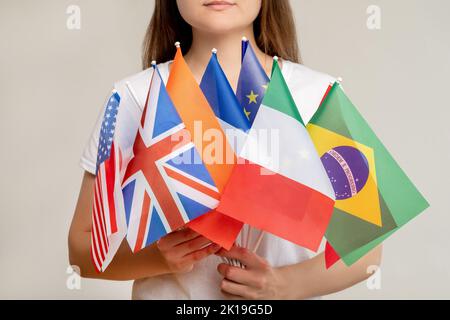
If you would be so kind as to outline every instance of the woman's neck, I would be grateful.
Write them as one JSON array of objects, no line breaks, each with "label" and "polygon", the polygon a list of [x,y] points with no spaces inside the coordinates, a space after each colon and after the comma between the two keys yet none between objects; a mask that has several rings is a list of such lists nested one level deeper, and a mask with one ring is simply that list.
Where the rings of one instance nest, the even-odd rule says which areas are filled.
[{"label": "woman's neck", "polygon": [[269,75],[272,63],[271,57],[267,56],[257,47],[252,27],[247,29],[235,32],[229,32],[222,35],[203,33],[193,29],[193,41],[190,49],[185,58],[197,81],[200,82],[206,67],[211,57],[211,51],[214,47],[218,50],[217,55],[220,63],[232,87],[236,90],[241,64],[241,41],[243,36],[247,37],[262,65]]}]

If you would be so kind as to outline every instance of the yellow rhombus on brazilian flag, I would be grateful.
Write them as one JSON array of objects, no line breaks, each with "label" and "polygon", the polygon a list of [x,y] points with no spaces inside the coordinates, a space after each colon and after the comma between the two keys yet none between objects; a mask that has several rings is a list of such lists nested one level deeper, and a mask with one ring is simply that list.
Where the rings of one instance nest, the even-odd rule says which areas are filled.
[{"label": "yellow rhombus on brazilian flag", "polygon": [[336,198],[335,208],[326,235],[327,240],[344,262],[349,265],[355,262],[380,243],[399,228],[415,217],[428,207],[427,202],[392,157],[342,90],[337,82],[332,88],[316,113],[307,126],[308,131],[314,143],[334,189]]}]

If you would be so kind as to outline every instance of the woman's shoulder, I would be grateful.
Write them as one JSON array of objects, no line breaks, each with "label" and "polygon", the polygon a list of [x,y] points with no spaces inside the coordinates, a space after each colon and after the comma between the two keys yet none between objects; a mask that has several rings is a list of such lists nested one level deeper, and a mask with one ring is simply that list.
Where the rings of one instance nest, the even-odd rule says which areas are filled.
[{"label": "woman's shoulder", "polygon": [[336,78],[330,75],[310,68],[301,64],[288,61],[284,61],[283,64],[284,74],[286,81],[304,122],[307,123],[312,117],[318,108],[323,98],[327,91],[328,87],[336,81]]},{"label": "woman's shoulder", "polygon": [[298,79],[300,84],[301,82],[306,83],[312,83],[325,80],[330,81],[334,81],[337,79],[332,76],[324,72],[317,70],[315,70],[300,63],[296,63],[288,60],[284,60],[283,63],[288,68],[291,75],[297,76],[297,81]]}]

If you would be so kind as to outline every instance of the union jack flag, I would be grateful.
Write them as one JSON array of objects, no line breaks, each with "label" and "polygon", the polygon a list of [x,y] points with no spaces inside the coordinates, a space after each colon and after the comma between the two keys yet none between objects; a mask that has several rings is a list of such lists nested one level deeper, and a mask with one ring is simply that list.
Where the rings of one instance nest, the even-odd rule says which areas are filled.
[{"label": "union jack flag", "polygon": [[190,221],[210,211],[218,206],[219,198],[219,192],[198,153],[187,130],[169,96],[156,66],[154,66],[150,87],[138,131],[133,148],[133,157],[128,164],[123,181],[123,195],[126,219],[128,227],[127,239],[133,251],[137,252],[174,230],[178,229]]},{"label": "union jack flag", "polygon": [[95,268],[99,272],[105,269],[115,253],[116,249],[111,249],[111,236],[118,232],[119,228],[117,206],[117,196],[120,190],[120,184],[117,185],[119,170],[121,166],[121,156],[119,148],[116,148],[114,141],[114,136],[120,100],[119,94],[114,91],[107,104],[102,122],[99,139],[96,169],[96,176],[94,188],[94,200],[92,214],[91,253]]}]

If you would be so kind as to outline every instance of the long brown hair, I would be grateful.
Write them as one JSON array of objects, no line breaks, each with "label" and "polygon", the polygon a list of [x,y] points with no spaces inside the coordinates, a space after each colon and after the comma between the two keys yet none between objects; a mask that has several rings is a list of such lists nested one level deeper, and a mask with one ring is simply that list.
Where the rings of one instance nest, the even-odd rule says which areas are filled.
[{"label": "long brown hair", "polygon": [[[175,54],[175,50],[174,43],[179,40],[182,44],[182,49],[184,54],[188,52],[192,43],[192,28],[182,17],[177,6],[176,0],[156,0],[154,12],[147,30],[143,44],[143,65],[144,69],[150,68],[152,59],[162,63],[171,60]],[[300,57],[294,20],[289,0],[262,0],[262,5],[260,13],[254,22],[254,32],[257,45],[261,51],[268,55],[272,56],[276,55],[284,59],[299,63]]]}]

